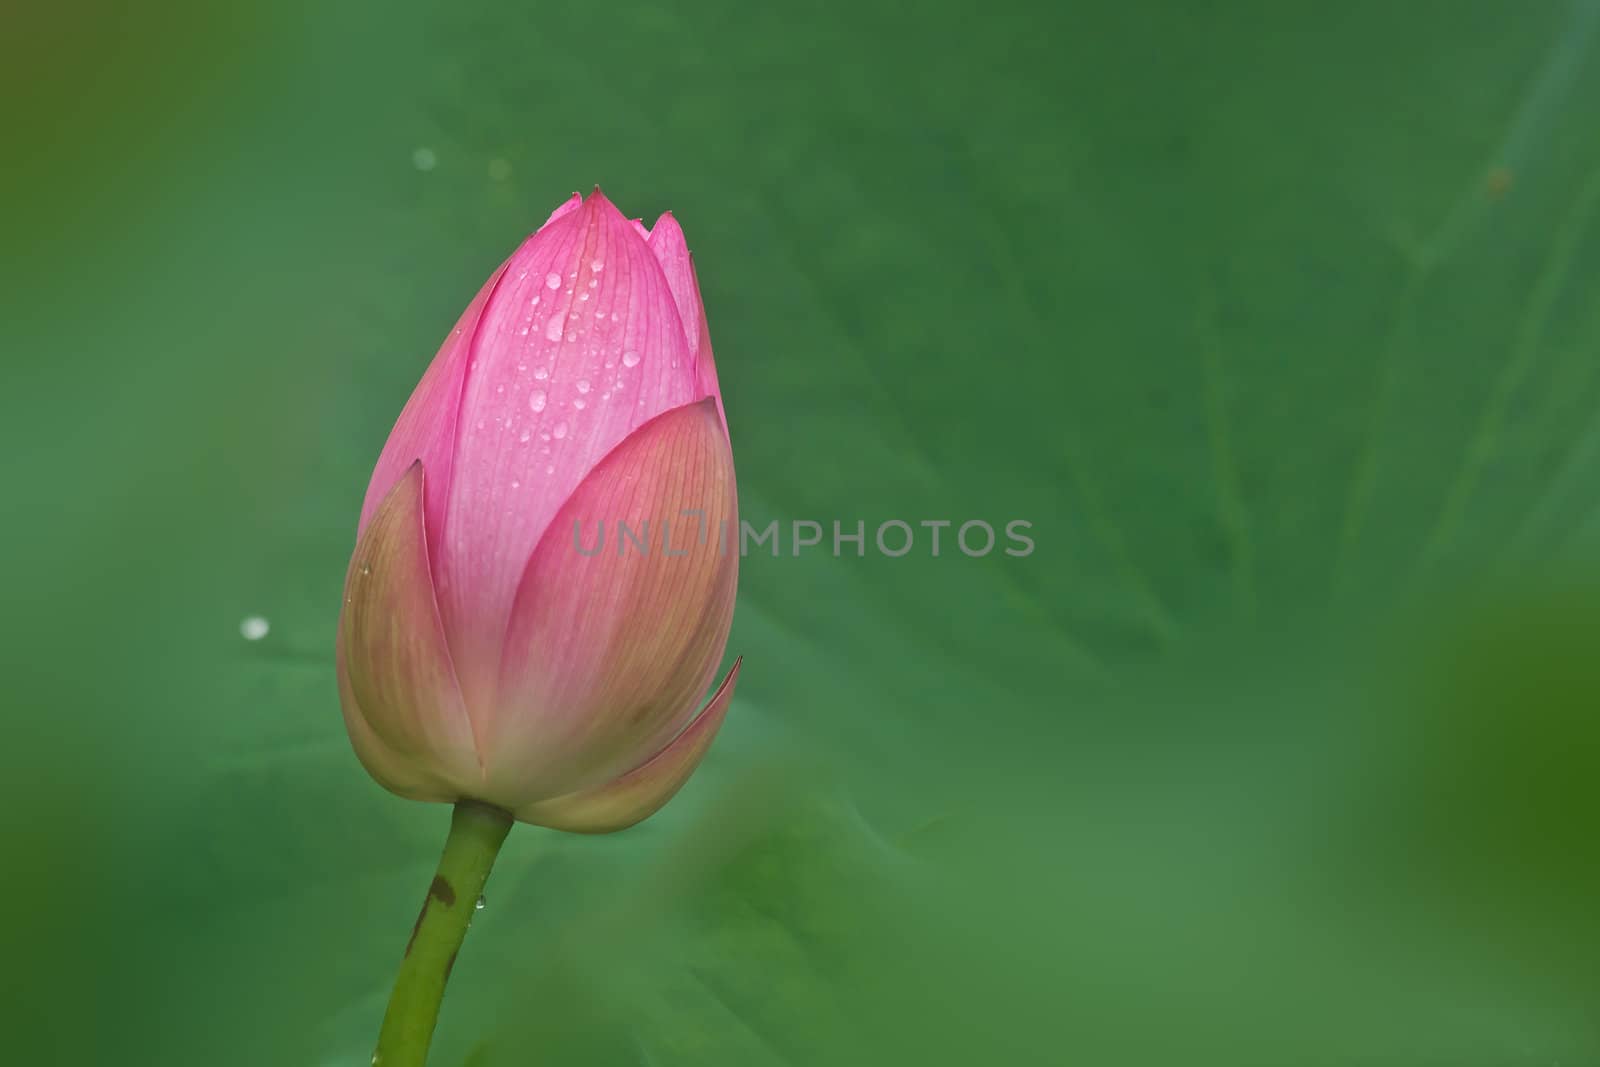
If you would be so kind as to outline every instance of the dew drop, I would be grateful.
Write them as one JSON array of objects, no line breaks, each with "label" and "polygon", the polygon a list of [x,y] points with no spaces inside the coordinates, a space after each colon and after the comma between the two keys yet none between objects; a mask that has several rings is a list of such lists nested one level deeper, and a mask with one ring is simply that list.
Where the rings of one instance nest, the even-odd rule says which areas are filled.
[{"label": "dew drop", "polygon": [[589,288],[596,288],[598,285],[598,279],[591,279],[589,283]]},{"label": "dew drop", "polygon": [[418,147],[412,154],[412,162],[417,170],[424,172],[433,170],[437,163],[437,157],[433,150],[427,147]]},{"label": "dew drop", "polygon": [[520,481],[512,481],[510,484],[510,488],[514,490],[520,489]]},{"label": "dew drop", "polygon": [[258,641],[267,636],[270,630],[270,622],[262,616],[253,615],[245,618],[241,621],[239,629],[242,637],[249,641]]},{"label": "dew drop", "polygon": [[552,429],[552,433],[555,439],[559,440],[564,438],[568,431],[568,427],[567,423],[563,421],[556,424]]},{"label": "dew drop", "polygon": [[555,469],[553,465],[548,465],[546,468],[546,474],[553,474]]},{"label": "dew drop", "polygon": [[590,298],[590,294],[587,292],[585,292],[579,295],[579,302],[587,302]]},{"label": "dew drop", "polygon": [[603,270],[605,265],[603,260],[597,258],[591,261],[590,266],[591,272],[598,273]]},{"label": "dew drop", "polygon": [[533,390],[529,396],[529,406],[532,411],[536,413],[543,411],[547,403],[547,394],[542,390]]},{"label": "dew drop", "polygon": [[482,911],[486,906],[486,896],[480,894],[475,903],[475,910]]},{"label": "dew drop", "polygon": [[573,405],[576,410],[583,410],[586,406],[586,401],[580,397],[573,400]]},{"label": "dew drop", "polygon": [[549,374],[548,368],[540,367],[535,370],[534,374],[535,380],[544,380],[548,378]]},{"label": "dew drop", "polygon": [[640,361],[640,357],[638,353],[634,351],[627,351],[623,355],[622,360],[624,367],[635,367]]},{"label": "dew drop", "polygon": [[560,341],[564,330],[564,322],[561,315],[558,313],[550,318],[545,332],[548,339],[552,341]]},{"label": "dew drop", "polygon": [[551,290],[559,289],[561,283],[561,279],[559,275],[554,272],[547,274],[545,281],[547,287]]},{"label": "dew drop", "polygon": [[531,431],[524,430],[519,439],[520,443],[528,443],[531,437]]},{"label": "dew drop", "polygon": [[576,387],[579,393],[588,393],[591,388],[591,383],[586,379],[579,379],[576,383]]}]

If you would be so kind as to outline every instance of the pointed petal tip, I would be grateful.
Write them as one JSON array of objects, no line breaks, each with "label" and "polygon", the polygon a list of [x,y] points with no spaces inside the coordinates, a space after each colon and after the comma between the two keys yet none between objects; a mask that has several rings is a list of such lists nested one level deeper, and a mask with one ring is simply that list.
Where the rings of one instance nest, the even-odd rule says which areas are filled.
[{"label": "pointed petal tip", "polygon": [[677,247],[686,247],[686,239],[681,225],[670,210],[661,214],[650,229],[652,247],[658,248],[658,255],[661,254],[657,242],[665,242]]},{"label": "pointed petal tip", "polygon": [[[562,217],[577,209],[582,203],[582,195],[575,190],[571,195],[554,209],[544,222],[534,231],[534,235],[543,230]],[[534,236],[530,235],[529,241]]]}]

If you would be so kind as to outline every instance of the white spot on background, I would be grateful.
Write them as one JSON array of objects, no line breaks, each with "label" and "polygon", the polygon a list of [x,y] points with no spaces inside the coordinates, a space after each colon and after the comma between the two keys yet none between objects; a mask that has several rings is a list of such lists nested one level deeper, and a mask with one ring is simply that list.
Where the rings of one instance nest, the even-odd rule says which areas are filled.
[{"label": "white spot on background", "polygon": [[251,615],[242,620],[239,627],[241,635],[246,641],[257,641],[267,636],[270,630],[270,622],[265,618],[258,615]]}]

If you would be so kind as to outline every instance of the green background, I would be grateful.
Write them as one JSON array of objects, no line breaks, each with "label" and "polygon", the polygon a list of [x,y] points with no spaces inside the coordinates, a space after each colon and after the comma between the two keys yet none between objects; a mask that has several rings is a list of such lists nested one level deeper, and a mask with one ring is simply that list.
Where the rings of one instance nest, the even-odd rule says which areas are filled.
[{"label": "green background", "polygon": [[[0,764],[0,1015],[8,1063],[363,1066],[449,814],[380,791],[349,752],[333,690],[332,634],[361,495],[390,423],[455,317],[497,262],[569,192],[599,184],[631,216],[673,210],[688,231],[712,324],[747,520],[1031,520],[1032,556],[748,557],[729,651],[747,657],[730,720],[698,776],[663,814],[620,836],[590,839],[516,827],[455,972],[432,1062],[457,1067],[509,1064],[1600,1064],[1600,568],[1600,3],[1493,0],[1155,3],[490,4],[30,6],[6,16],[3,301],[6,553]],[[271,620],[265,640],[239,636],[250,614]]]}]

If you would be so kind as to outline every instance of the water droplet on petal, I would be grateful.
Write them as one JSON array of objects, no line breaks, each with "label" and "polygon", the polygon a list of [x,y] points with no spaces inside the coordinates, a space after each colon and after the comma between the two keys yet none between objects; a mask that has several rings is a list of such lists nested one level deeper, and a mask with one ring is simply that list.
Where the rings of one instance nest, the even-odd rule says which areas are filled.
[{"label": "water droplet on petal", "polygon": [[565,437],[568,431],[568,427],[567,423],[563,421],[556,424],[552,429],[552,433],[555,439],[561,439]]},{"label": "water droplet on petal", "polygon": [[634,351],[628,351],[623,354],[622,360],[623,365],[630,368],[637,365],[640,361],[640,357],[638,353]]},{"label": "water droplet on petal", "polygon": [[529,400],[529,406],[532,411],[536,413],[543,411],[546,406],[547,400],[547,394],[541,390],[535,390],[530,393]]},{"label": "water droplet on petal", "polygon": [[257,641],[267,636],[270,630],[270,622],[262,616],[251,615],[242,620],[239,629],[242,637],[249,641]]},{"label": "water droplet on petal", "polygon": [[558,313],[550,318],[545,332],[548,339],[552,341],[559,341],[562,336],[564,328],[564,322],[561,315]]},{"label": "water droplet on petal", "polygon": [[548,368],[540,367],[535,370],[534,375],[535,379],[540,380],[544,380],[548,378],[549,374]]},{"label": "water droplet on petal", "polygon": [[554,465],[548,465],[546,468],[546,474],[553,474],[555,470]]},{"label": "water droplet on petal", "polygon": [[582,397],[573,399],[573,405],[575,409],[580,410],[584,409],[586,406],[586,402]]},{"label": "water droplet on petal", "polygon": [[598,258],[591,261],[590,266],[591,271],[597,273],[604,269],[604,261]]},{"label": "water droplet on petal", "polygon": [[483,910],[486,906],[486,896],[480,894],[475,903],[475,910]]},{"label": "water droplet on petal", "polygon": [[576,383],[576,387],[579,393],[588,393],[591,388],[591,383],[586,379],[579,379]]},{"label": "water droplet on petal", "polygon": [[561,279],[559,275],[554,272],[547,274],[545,281],[548,289],[555,290],[559,288],[561,284]]}]

